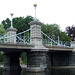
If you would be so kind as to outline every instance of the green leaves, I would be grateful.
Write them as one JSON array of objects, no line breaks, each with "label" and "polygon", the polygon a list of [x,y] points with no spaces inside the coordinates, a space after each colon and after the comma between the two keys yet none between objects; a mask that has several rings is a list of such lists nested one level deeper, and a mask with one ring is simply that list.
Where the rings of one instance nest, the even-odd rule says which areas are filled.
[{"label": "green leaves", "polygon": [[[60,30],[58,25],[56,24],[49,24],[51,25],[48,24],[46,25],[42,25],[42,31],[48,35],[49,37],[53,38],[57,40],[58,35],[60,35]],[[54,38],[54,37],[55,37],[56,38]]]},{"label": "green leaves", "polygon": [[75,38],[75,26],[74,25],[66,27],[66,31],[67,35],[73,38],[74,36]]},{"label": "green leaves", "polygon": [[[17,29],[18,29],[18,33],[21,32],[25,31],[26,30],[30,28],[28,27],[30,27],[28,23],[34,20],[34,18],[30,16],[25,17],[27,18],[21,17],[19,17],[13,18],[13,27]],[[5,29],[9,28],[11,26],[11,22],[9,18],[7,18],[7,19],[2,21],[2,25],[3,24]]]},{"label": "green leaves", "polygon": [[3,24],[0,24],[0,35],[4,35],[6,32],[4,28]]},{"label": "green leaves", "polygon": [[60,36],[60,40],[65,41],[70,41],[71,39],[65,32],[61,32]]},{"label": "green leaves", "polygon": [[11,24],[11,22],[9,18],[7,18],[7,19],[2,21],[2,25],[3,24],[5,29],[9,28]]},{"label": "green leaves", "polygon": [[42,27],[42,31],[46,34],[51,38],[55,40],[58,40],[58,35],[59,37],[59,39],[62,41],[70,41],[70,37],[69,36],[68,37],[66,33],[61,31],[59,25],[55,24],[43,24]]},{"label": "green leaves", "polygon": [[27,18],[22,17],[18,17],[13,19],[13,26],[18,29],[18,33],[21,32],[25,31],[26,30],[30,28],[28,27],[30,27],[28,23],[32,21],[33,19],[33,17],[29,16],[25,17]]}]

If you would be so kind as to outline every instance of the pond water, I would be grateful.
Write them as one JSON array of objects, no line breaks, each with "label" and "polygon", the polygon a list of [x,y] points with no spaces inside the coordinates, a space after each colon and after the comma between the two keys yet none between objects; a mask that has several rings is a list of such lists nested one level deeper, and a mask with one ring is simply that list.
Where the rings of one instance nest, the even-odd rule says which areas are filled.
[{"label": "pond water", "polygon": [[12,72],[7,71],[3,71],[1,67],[0,70],[0,75],[75,75],[75,69],[52,69],[45,71],[47,72],[34,73],[26,72],[25,69],[21,69],[23,70],[21,72],[15,71],[10,71]]}]

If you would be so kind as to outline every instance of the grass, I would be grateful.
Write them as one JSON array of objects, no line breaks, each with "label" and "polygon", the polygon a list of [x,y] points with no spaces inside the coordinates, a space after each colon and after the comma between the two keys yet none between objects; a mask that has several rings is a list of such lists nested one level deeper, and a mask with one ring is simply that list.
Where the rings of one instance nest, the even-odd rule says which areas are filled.
[{"label": "grass", "polygon": [[3,65],[4,63],[5,62],[0,62],[0,65]]},{"label": "grass", "polygon": [[26,65],[27,65],[27,61],[24,61],[23,59],[22,63]]}]

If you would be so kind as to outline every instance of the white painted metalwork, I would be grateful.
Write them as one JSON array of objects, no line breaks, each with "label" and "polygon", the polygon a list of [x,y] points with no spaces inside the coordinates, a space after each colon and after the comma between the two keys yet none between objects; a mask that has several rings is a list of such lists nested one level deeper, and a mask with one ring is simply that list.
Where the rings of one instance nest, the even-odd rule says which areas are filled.
[{"label": "white painted metalwork", "polygon": [[30,39],[30,34],[29,34],[31,29],[33,28],[31,28],[27,30],[22,32],[15,35],[9,36],[7,36],[7,34],[1,37],[0,38],[0,43],[7,43],[7,39],[11,37],[15,37],[16,35],[16,41],[17,43],[15,44],[31,44]]},{"label": "white painted metalwork", "polygon": [[36,20],[36,8],[37,4],[34,4],[35,12],[35,22]]},{"label": "white painted metalwork", "polygon": [[[4,36],[0,36],[0,43],[7,43],[7,39],[11,37],[15,37],[16,35],[16,44],[32,44],[31,38],[30,35],[30,30],[33,28],[31,28],[27,30],[22,32],[15,35],[10,36],[8,37],[6,33]],[[41,33],[42,37],[42,41],[43,45],[48,46],[61,46],[66,47],[70,46],[70,42],[62,41],[59,40],[59,36],[58,39],[57,41],[56,39],[56,41],[52,39],[43,32],[41,30],[42,35]]]},{"label": "white painted metalwork", "polygon": [[43,45],[48,46],[59,46],[68,47],[72,46],[70,44],[70,42],[65,41],[61,41],[60,42],[59,37],[58,35],[58,40],[54,40],[52,39],[47,35],[43,32],[41,30],[42,36],[42,41]]},{"label": "white painted metalwork", "polygon": [[13,18],[13,13],[10,13],[11,17],[11,27],[9,28],[13,28],[12,20]]}]

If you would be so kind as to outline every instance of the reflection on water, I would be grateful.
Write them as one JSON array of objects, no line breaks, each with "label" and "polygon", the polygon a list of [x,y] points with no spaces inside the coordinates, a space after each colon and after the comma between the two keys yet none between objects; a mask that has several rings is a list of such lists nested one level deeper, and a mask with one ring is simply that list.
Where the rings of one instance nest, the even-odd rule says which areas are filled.
[{"label": "reflection on water", "polygon": [[3,75],[21,75],[21,72],[17,71],[3,71]]},{"label": "reflection on water", "polygon": [[52,74],[50,75],[75,75],[75,69],[52,69]]},{"label": "reflection on water", "polygon": [[3,75],[2,70],[0,67],[0,75]]},{"label": "reflection on water", "polygon": [[46,75],[46,73],[44,72],[40,72],[42,73],[26,73],[26,75]]},{"label": "reflection on water", "polygon": [[17,71],[9,71],[11,72],[7,71],[2,71],[1,67],[0,69],[0,75],[75,75],[75,69],[52,69],[48,70],[45,72],[38,73],[34,73],[26,72],[25,69],[21,69],[23,70],[21,72]]}]

